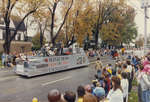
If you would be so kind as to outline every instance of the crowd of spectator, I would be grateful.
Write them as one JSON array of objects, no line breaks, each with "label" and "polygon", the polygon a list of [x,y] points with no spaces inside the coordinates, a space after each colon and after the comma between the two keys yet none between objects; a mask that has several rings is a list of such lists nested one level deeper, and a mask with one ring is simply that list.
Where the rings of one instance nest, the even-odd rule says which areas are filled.
[{"label": "crowd of spectator", "polygon": [[[91,81],[91,84],[83,86],[78,86],[76,92],[70,91],[66,91],[63,95],[59,90],[55,89],[51,90],[48,94],[48,101],[51,102],[128,102],[128,98],[132,89],[132,81],[136,79],[138,83],[138,96],[139,102],[150,102],[150,53],[145,56],[141,58],[136,57],[138,56],[131,55],[125,56],[121,59],[116,59],[116,61],[115,66],[111,64],[104,65],[101,61],[100,58],[101,56],[110,55],[113,57],[119,56],[117,50],[110,50],[104,49],[106,50],[99,50],[89,51],[88,50],[87,55],[93,57],[98,56],[97,60],[95,63],[95,67],[94,67],[96,71],[95,75],[95,79]],[[2,56],[2,62],[4,65],[11,66],[16,65],[16,59],[19,58],[23,60],[27,60],[26,59],[25,55],[21,54],[17,55],[15,54],[9,55],[5,55],[5,52]],[[124,55],[124,49],[122,49],[122,55]]]},{"label": "crowd of spectator", "polygon": [[95,64],[95,71],[96,69],[95,79],[91,81],[91,85],[79,86],[77,88],[76,92],[68,91],[67,91],[63,94],[58,91],[60,90],[53,89],[55,90],[51,90],[48,94],[48,98],[49,102],[128,102],[128,98],[131,92],[132,88],[132,81],[136,79],[138,79],[137,80],[139,84],[138,86],[139,102],[149,102],[150,98],[150,54],[149,54],[145,57],[139,58],[136,56],[129,55],[124,59],[116,60],[116,62],[115,66],[109,64],[105,66],[103,64],[100,59],[101,58],[97,58],[97,60]]}]

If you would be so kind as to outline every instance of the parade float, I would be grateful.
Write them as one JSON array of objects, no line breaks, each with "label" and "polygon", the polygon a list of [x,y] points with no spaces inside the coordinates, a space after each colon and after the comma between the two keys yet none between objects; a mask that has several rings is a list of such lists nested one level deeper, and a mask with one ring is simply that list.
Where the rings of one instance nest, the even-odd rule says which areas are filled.
[{"label": "parade float", "polygon": [[62,55],[55,55],[45,56],[41,55],[35,56],[27,56],[25,60],[23,61],[17,62],[17,64],[15,68],[15,72],[16,74],[24,76],[29,77],[40,75],[56,72],[72,69],[78,68],[81,67],[88,66],[89,63],[88,58],[85,53],[83,49],[81,48],[74,48],[70,54]]}]

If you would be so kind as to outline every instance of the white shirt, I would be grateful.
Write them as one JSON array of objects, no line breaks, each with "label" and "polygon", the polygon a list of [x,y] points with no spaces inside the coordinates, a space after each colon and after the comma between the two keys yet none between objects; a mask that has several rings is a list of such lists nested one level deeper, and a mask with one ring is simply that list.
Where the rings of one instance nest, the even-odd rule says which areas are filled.
[{"label": "white shirt", "polygon": [[133,66],[129,65],[128,64],[127,69],[131,74],[132,71],[132,67]]},{"label": "white shirt", "polygon": [[143,73],[141,77],[140,83],[142,91],[146,91],[146,90],[150,89],[150,82],[148,77],[150,77],[150,76],[145,73]]},{"label": "white shirt", "polygon": [[108,94],[107,97],[109,100],[109,102],[123,102],[123,94],[121,90],[119,89],[118,88],[115,92],[113,89],[111,89]]},{"label": "white shirt", "polygon": [[55,53],[53,51],[49,50],[49,54],[51,55],[55,55]]},{"label": "white shirt", "polygon": [[128,95],[128,91],[129,83],[127,79],[122,79],[121,82],[121,86],[123,90],[123,97],[127,97]]}]

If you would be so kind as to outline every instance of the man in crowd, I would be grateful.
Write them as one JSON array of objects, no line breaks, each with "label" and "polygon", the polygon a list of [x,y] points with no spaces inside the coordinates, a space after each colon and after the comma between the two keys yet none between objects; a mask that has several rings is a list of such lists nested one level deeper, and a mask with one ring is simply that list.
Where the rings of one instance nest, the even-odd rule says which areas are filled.
[{"label": "man in crowd", "polygon": [[83,88],[85,88],[86,94],[84,96],[83,102],[97,102],[97,100],[95,96],[91,94],[92,92],[91,86],[89,85],[87,85]]},{"label": "man in crowd", "polygon": [[100,58],[97,58],[95,69],[96,69],[98,78],[100,78],[102,73],[102,61],[101,63]]},{"label": "man in crowd", "polygon": [[66,91],[64,97],[64,98],[66,101],[67,102],[75,102],[76,98],[76,94],[74,92],[70,91]]}]

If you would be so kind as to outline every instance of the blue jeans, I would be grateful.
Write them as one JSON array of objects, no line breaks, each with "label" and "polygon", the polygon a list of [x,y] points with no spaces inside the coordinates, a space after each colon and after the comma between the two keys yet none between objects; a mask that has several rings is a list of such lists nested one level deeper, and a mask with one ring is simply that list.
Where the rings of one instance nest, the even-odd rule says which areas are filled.
[{"label": "blue jeans", "polygon": [[102,73],[101,74],[101,70],[97,70],[97,74],[98,78],[100,78]]},{"label": "blue jeans", "polygon": [[146,91],[146,102],[150,102],[150,89]]},{"label": "blue jeans", "polygon": [[2,58],[2,63],[3,67],[5,63],[5,59],[3,58]]},{"label": "blue jeans", "polygon": [[147,91],[142,91],[142,101],[145,102],[150,102],[150,90],[145,90]]}]

